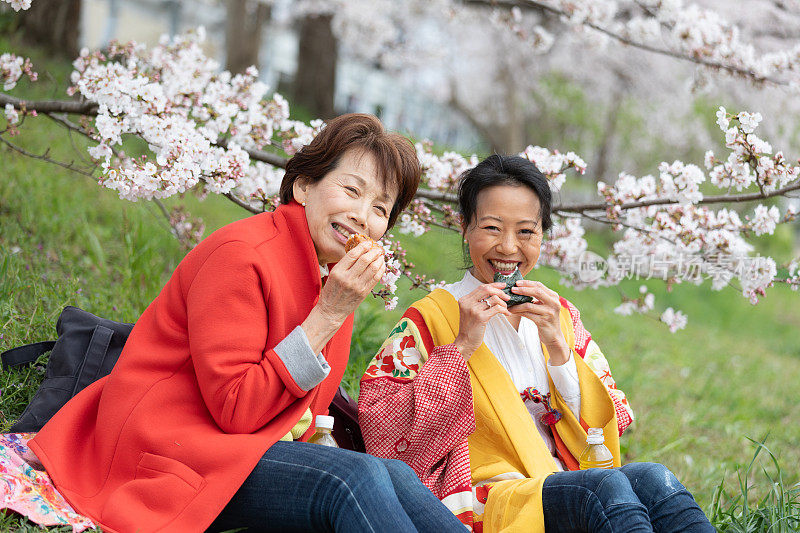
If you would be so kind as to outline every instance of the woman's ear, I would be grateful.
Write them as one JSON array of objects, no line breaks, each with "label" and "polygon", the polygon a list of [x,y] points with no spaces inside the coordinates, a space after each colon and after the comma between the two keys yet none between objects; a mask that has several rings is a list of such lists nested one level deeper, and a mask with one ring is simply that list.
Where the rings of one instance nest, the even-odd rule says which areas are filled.
[{"label": "woman's ear", "polygon": [[293,197],[298,203],[302,204],[306,201],[306,197],[308,193],[308,189],[310,184],[308,179],[304,176],[299,176],[293,183]]}]

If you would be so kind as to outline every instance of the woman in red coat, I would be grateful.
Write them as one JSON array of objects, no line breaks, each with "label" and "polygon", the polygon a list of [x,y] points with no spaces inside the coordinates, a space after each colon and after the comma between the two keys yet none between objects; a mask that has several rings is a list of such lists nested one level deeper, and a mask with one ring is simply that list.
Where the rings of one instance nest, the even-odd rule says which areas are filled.
[{"label": "woman in red coat", "polygon": [[289,161],[281,188],[281,207],[231,224],[213,233],[183,259],[162,291],[138,320],[112,373],[85,389],[62,408],[29,444],[61,492],[73,507],[111,532],[188,531],[245,526],[255,530],[327,530],[374,531],[457,528],[461,526],[407,467],[363,454],[304,443],[311,433],[300,419],[326,413],[347,365],[354,310],[380,279],[385,268],[382,250],[364,243],[345,254],[344,243],[353,232],[379,239],[413,198],[421,175],[414,149],[404,137],[385,132],[380,122],[370,115],[346,115],[330,121],[324,130]]}]

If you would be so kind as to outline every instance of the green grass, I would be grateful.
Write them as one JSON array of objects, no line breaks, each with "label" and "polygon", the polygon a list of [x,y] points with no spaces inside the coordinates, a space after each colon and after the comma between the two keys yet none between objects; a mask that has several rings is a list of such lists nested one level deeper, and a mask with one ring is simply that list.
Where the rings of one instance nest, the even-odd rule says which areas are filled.
[{"label": "green grass", "polygon": [[[784,482],[782,469],[776,457],[765,445],[766,438],[759,442],[751,441],[757,448],[745,470],[738,475],[738,484],[733,493],[728,493],[724,483],[720,484],[714,496],[709,516],[721,533],[743,533],[767,531],[774,533],[790,533],[800,531],[800,482],[789,486]],[[749,496],[752,486],[750,474],[760,466],[764,478],[769,484],[770,488],[762,498],[753,504]],[[769,456],[762,461],[757,462],[764,451]]]},{"label": "green grass", "polygon": [[[657,308],[672,306],[689,314],[690,326],[674,335],[650,316],[618,317],[611,310],[620,302],[617,289],[579,292],[559,285],[557,275],[543,268],[531,273],[581,308],[585,324],[606,353],[618,384],[629,395],[637,420],[622,439],[624,461],[657,461],[671,468],[714,518],[721,530],[734,532],[743,522],[757,525],[797,514],[797,491],[792,488],[800,479],[800,426],[795,410],[800,403],[800,359],[798,294],[778,287],[755,308],[733,290],[711,293],[707,287],[679,286],[669,293],[656,281],[645,282],[657,296]],[[113,320],[134,321],[158,293],[185,252],[169,232],[158,210],[151,203],[129,203],[87,179],[43,162],[21,157],[2,146],[0,150],[0,350],[55,337],[55,322],[64,305],[75,305]],[[404,291],[402,285],[398,310],[384,313],[381,301],[368,299],[357,312],[351,360],[343,383],[355,396],[360,374],[401,312],[423,293]],[[421,239],[403,239],[413,261],[434,278],[454,281],[463,274],[459,236],[436,229]],[[0,374],[0,431],[6,430],[21,412],[41,379],[46,357],[36,366]],[[69,160],[76,156],[63,131],[44,118],[30,119],[14,142],[38,154],[50,147],[52,156]],[[223,198],[212,196],[202,202],[189,195],[166,203],[184,203],[191,213],[206,220],[206,233],[247,214]],[[45,81],[36,87],[34,97],[63,97],[52,88],[62,84],[70,68],[34,57]],[[786,258],[792,239],[786,234],[764,242],[763,248]],[[0,514],[0,530],[37,531],[27,522]],[[765,462],[763,449],[752,467],[753,446],[749,439],[769,434],[769,455]],[[633,295],[641,282],[628,282],[619,289]],[[777,486],[764,473],[774,478],[781,474]],[[760,522],[755,516],[769,515]]]}]

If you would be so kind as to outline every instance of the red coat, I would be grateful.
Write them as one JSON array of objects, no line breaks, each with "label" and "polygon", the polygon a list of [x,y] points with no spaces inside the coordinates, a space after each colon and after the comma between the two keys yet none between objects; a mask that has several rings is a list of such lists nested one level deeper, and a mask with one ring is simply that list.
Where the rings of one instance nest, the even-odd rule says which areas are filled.
[{"label": "red coat", "polygon": [[203,531],[222,510],[269,447],[292,428],[309,406],[314,414],[326,413],[347,365],[352,327],[352,314],[322,351],[332,370],[322,383],[307,393],[296,384],[272,348],[305,319],[318,298],[321,283],[318,262],[302,206],[294,203],[230,224],[213,233],[183,259],[159,295],[138,320],[112,373],[85,389],[63,407],[30,443],[57,487],[78,512],[90,516],[107,531],[127,532],[138,531]]}]

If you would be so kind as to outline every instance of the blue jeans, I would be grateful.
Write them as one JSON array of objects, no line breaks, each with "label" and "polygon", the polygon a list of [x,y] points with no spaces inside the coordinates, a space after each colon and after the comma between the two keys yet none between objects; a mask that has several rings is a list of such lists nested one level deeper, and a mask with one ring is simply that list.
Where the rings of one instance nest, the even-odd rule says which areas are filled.
[{"label": "blue jeans", "polygon": [[542,499],[546,531],[567,533],[574,532],[659,532],[714,533],[714,529],[692,496],[669,470],[662,465],[653,463],[631,463],[616,469],[607,470],[599,469],[554,473],[544,481]]},{"label": "blue jeans", "polygon": [[265,453],[251,474],[208,530],[221,531],[245,526],[249,531],[345,531],[350,532],[427,531],[441,533],[452,531],[464,532],[464,526],[423,484],[408,465],[400,461],[383,459],[356,452],[300,442],[286,442],[278,441]]}]

